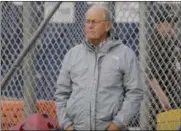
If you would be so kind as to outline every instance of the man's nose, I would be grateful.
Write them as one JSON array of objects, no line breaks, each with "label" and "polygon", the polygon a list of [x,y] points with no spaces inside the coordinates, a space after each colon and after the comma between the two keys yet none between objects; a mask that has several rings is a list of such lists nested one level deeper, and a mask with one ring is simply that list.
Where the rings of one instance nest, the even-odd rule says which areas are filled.
[{"label": "man's nose", "polygon": [[94,26],[93,22],[89,22],[88,25],[89,28],[93,28]]}]

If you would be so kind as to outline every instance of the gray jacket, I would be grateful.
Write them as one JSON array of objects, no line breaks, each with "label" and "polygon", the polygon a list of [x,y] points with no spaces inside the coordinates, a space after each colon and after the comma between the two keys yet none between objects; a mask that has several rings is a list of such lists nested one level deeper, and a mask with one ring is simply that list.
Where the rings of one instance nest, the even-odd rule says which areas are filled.
[{"label": "gray jacket", "polygon": [[66,55],[64,59],[60,73],[57,82],[57,89],[55,95],[57,110],[57,114],[60,125],[66,128],[71,124],[73,124],[73,127],[78,130],[106,130],[112,122],[119,126],[127,125],[128,123],[139,110],[141,101],[143,97],[143,84],[141,78],[140,71],[136,56],[132,50],[118,41],[107,40],[100,48],[94,48],[91,44],[87,42],[77,45],[70,50]]}]

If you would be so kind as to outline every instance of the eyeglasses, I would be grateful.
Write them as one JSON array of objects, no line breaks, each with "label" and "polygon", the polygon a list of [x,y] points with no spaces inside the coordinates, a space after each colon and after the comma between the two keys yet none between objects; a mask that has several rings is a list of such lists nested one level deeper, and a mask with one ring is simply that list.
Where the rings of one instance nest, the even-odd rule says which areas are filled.
[{"label": "eyeglasses", "polygon": [[90,20],[86,19],[85,22],[85,24],[93,24],[94,25],[105,21],[109,21],[107,20]]}]

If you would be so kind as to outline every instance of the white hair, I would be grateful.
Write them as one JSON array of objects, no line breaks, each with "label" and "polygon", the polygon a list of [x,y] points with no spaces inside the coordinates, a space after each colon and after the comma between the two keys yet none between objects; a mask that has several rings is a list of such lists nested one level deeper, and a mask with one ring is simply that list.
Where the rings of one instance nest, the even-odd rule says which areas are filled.
[{"label": "white hair", "polygon": [[96,8],[103,9],[104,10],[105,20],[110,21],[111,23],[112,19],[112,15],[109,9],[105,6],[101,4],[94,4],[96,5],[92,5],[89,9]]}]

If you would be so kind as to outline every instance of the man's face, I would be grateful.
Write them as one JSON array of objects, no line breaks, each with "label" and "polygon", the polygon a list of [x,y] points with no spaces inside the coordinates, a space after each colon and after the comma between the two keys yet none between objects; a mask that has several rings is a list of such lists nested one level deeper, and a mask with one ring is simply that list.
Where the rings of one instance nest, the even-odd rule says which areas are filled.
[{"label": "man's face", "polygon": [[105,16],[104,11],[103,9],[96,8],[93,8],[89,9],[86,15],[85,24],[85,30],[86,38],[89,40],[94,40],[101,39],[106,32],[110,29],[110,24],[109,22],[105,20]]},{"label": "man's face", "polygon": [[170,40],[170,39],[175,37],[175,29],[174,25],[167,22],[162,22],[164,23],[159,23],[157,26],[158,32],[161,36],[163,40]]}]

